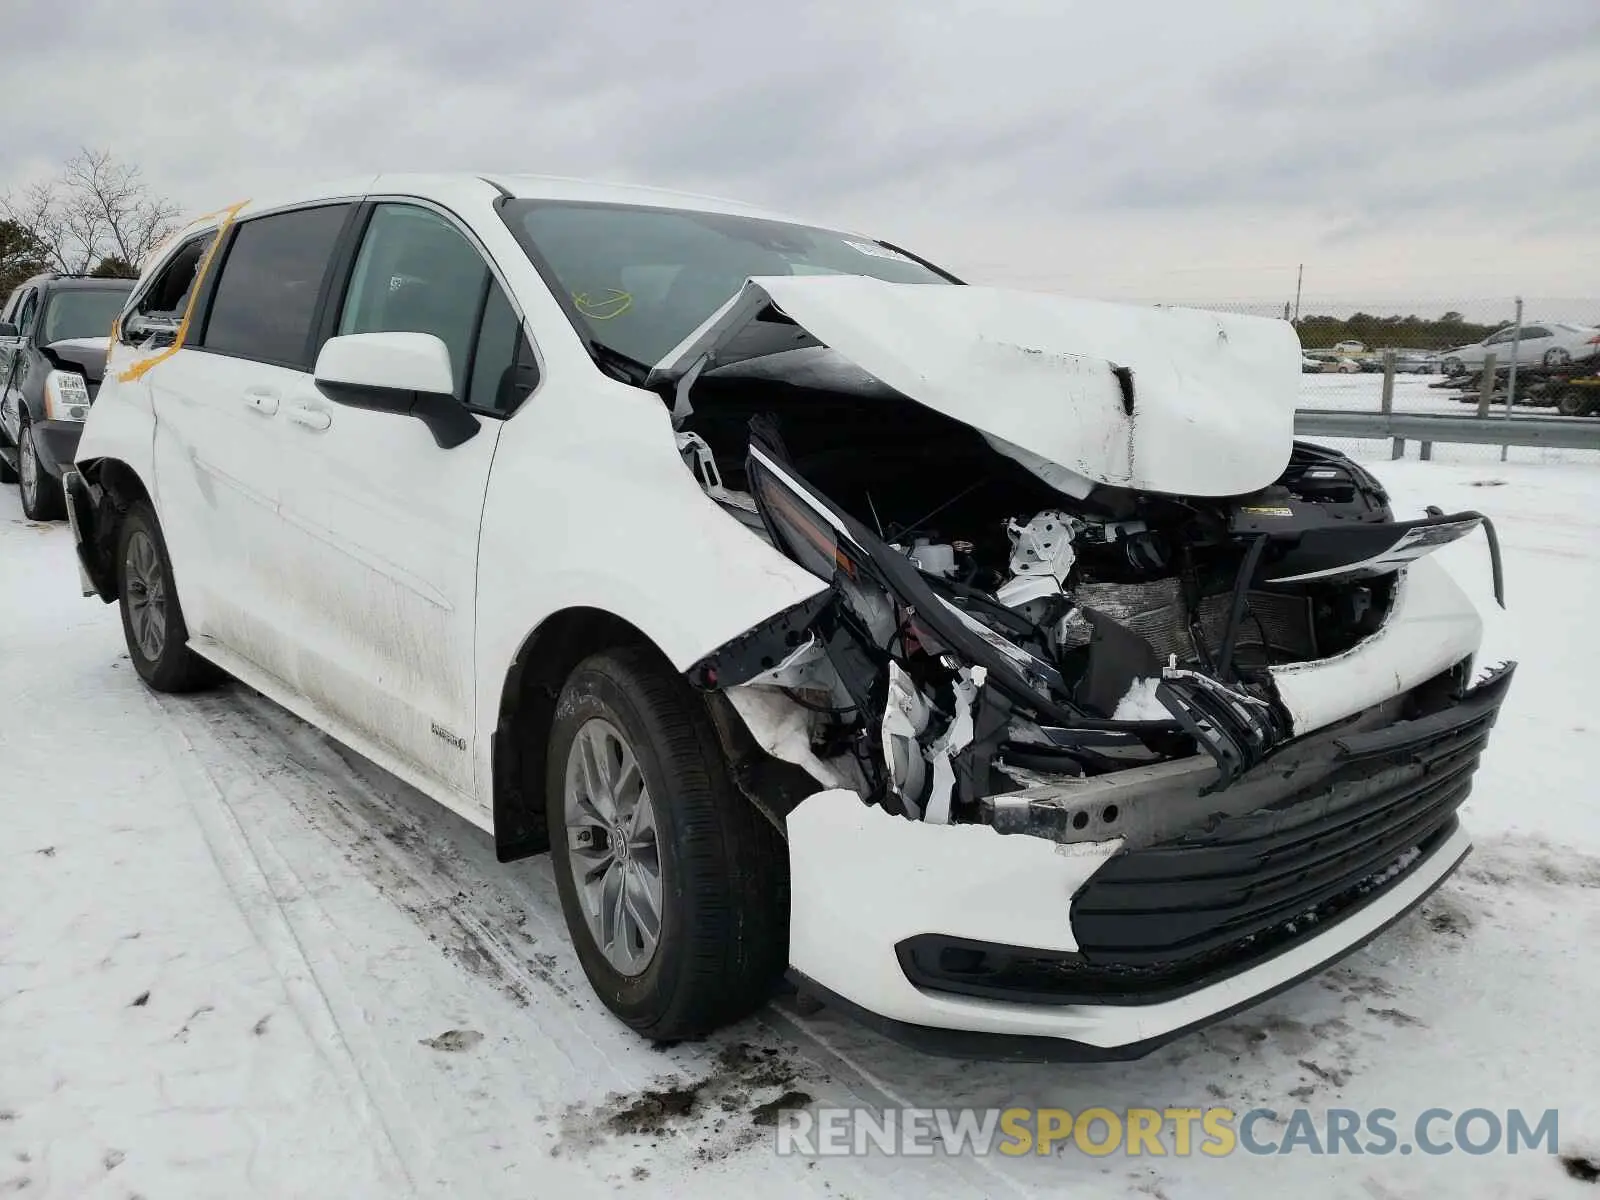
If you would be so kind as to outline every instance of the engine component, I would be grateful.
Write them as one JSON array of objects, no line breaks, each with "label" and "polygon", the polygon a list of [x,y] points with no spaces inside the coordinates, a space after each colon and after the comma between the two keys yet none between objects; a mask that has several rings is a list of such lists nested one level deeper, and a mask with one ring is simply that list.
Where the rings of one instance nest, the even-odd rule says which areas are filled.
[{"label": "engine component", "polygon": [[926,778],[926,762],[919,738],[927,728],[932,712],[910,677],[896,662],[889,665],[888,697],[881,728],[882,748],[889,787],[899,798],[909,814],[920,819],[922,812],[921,798]]},{"label": "engine component", "polygon": [[1059,511],[1040,512],[1026,523],[1008,522],[1007,530],[1012,542],[1010,568],[1014,577],[1049,577],[1063,588],[1076,559],[1072,544],[1074,535],[1082,526],[1082,522]]},{"label": "engine component", "polygon": [[1051,576],[1018,576],[1010,579],[995,592],[995,598],[1005,607],[1020,611],[1026,611],[1028,606],[1062,595],[1061,584]]},{"label": "engine component", "polygon": [[973,709],[986,680],[987,670],[979,666],[972,668],[957,668],[957,677],[953,685],[957,713],[943,734],[927,752],[933,768],[932,785],[925,816],[928,822],[949,824],[956,778],[951,759],[972,744],[974,733]]},{"label": "engine component", "polygon": [[[1146,639],[1163,661],[1175,655],[1180,663],[1197,663],[1200,654],[1186,618],[1179,581],[1172,577],[1148,582],[1127,584],[1088,583],[1077,586],[1071,596],[1081,606],[1111,617]],[[1305,596],[1254,590],[1247,592],[1245,614],[1236,635],[1235,658],[1243,665],[1252,666],[1271,661],[1301,661],[1318,656],[1310,602]],[[1216,649],[1225,635],[1231,597],[1225,592],[1203,597],[1198,606],[1198,626],[1209,648]],[[1076,612],[1067,614],[1055,627],[1055,641],[1062,650],[1088,645],[1092,629]]]},{"label": "engine component", "polygon": [[955,550],[953,545],[932,543],[928,538],[918,538],[909,553],[910,558],[926,573],[943,578],[953,577],[956,571]]}]

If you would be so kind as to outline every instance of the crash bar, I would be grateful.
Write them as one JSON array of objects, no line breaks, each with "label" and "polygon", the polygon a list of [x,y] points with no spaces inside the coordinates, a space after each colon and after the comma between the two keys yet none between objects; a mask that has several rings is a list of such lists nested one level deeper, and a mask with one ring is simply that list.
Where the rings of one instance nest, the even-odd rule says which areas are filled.
[{"label": "crash bar", "polygon": [[1509,418],[1371,411],[1301,409],[1296,411],[1295,432],[1299,436],[1380,439],[1385,437],[1393,442],[1393,459],[1403,457],[1407,439],[1421,442],[1423,459],[1430,459],[1434,442],[1600,450],[1600,419],[1585,417],[1518,416]]}]

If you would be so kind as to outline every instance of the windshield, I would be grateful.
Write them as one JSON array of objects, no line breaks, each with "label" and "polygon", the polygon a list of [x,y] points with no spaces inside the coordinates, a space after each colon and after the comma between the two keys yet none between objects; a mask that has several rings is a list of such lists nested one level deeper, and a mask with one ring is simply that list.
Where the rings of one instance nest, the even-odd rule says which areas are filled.
[{"label": "windshield", "polygon": [[891,282],[934,284],[955,282],[933,268],[877,242],[820,229],[752,217],[609,204],[516,200],[505,203],[501,214],[588,341],[645,367],[655,364],[736,293],[751,276],[863,275]]},{"label": "windshield", "polygon": [[111,326],[127,299],[131,289],[74,289],[57,291],[51,298],[45,314],[40,344],[47,344],[64,339],[109,336]]}]

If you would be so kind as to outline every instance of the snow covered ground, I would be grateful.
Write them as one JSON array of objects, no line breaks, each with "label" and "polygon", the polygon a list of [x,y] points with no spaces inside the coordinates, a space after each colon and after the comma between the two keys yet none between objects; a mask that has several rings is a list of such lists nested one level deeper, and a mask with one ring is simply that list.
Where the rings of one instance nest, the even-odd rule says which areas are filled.
[{"label": "snow covered ground", "polygon": [[[1376,373],[1301,375],[1299,407],[1308,408],[1377,411],[1381,406],[1383,375]],[[1432,385],[1443,382],[1443,376],[1397,375],[1395,385],[1394,407],[1396,411],[1443,413],[1453,415],[1472,414],[1476,409],[1458,400],[1458,391],[1452,388],[1437,388]],[[1554,410],[1526,408],[1516,410],[1517,415],[1535,414],[1552,415]]]},{"label": "snow covered ground", "polygon": [[[1479,847],[1462,871],[1418,912],[1343,964],[1253,1010],[1132,1064],[1074,1067],[947,1062],[905,1051],[829,1012],[801,1017],[786,1001],[702,1046],[650,1047],[619,1028],[591,996],[566,942],[550,872],[543,860],[498,866],[486,837],[256,695],[238,687],[190,699],[155,697],[140,686],[124,656],[116,610],[80,599],[67,528],[25,522],[13,488],[0,489],[0,982],[0,1194],[47,1197],[496,1197],[688,1194],[837,1198],[1071,1195],[1234,1196],[1293,1190],[1302,1197],[1597,1196],[1548,1156],[1134,1158],[1063,1153],[1023,1158],[778,1158],[762,1107],[781,1097],[820,1105],[1177,1106],[1393,1108],[1405,1120],[1427,1108],[1559,1109],[1562,1152],[1600,1154],[1600,1032],[1592,1018],[1600,925],[1600,724],[1594,690],[1600,675],[1600,469],[1587,463],[1378,463],[1402,503],[1488,511],[1505,541],[1512,638],[1522,666],[1466,813]],[[1473,538],[1445,551],[1486,592],[1487,559]]]}]

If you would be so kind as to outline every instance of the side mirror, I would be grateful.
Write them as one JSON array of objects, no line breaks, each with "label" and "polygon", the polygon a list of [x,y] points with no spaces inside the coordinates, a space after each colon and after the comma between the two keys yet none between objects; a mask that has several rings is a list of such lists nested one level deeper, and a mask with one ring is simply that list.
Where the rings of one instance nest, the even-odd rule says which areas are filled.
[{"label": "side mirror", "polygon": [[436,335],[411,332],[389,332],[345,335],[331,338],[321,348],[314,369],[314,381],[319,391],[330,400],[347,406],[416,417],[428,427],[439,447],[450,449],[470,439],[479,430],[480,422],[454,395],[454,380],[448,348]]},{"label": "side mirror", "polygon": [[0,322],[0,338],[13,338],[18,336],[18,330],[16,326],[9,322]]},{"label": "side mirror", "polygon": [[120,325],[119,337],[125,344],[138,345],[152,338],[155,348],[173,344],[176,338],[179,323],[175,320],[148,316],[133,312]]}]

